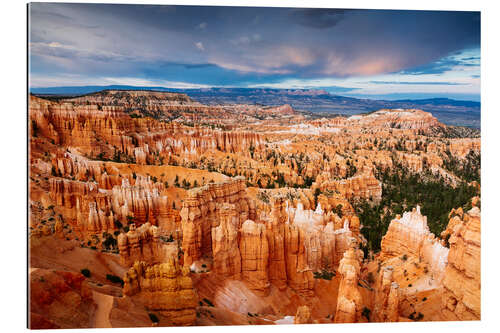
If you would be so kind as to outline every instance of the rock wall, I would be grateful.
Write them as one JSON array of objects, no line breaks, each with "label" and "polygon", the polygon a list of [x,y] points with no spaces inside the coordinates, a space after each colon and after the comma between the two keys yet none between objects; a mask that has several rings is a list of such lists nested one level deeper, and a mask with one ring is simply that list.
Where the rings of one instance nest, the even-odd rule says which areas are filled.
[{"label": "rock wall", "polygon": [[123,179],[121,186],[114,186],[111,193],[112,203],[113,210],[117,219],[121,221],[127,221],[128,216],[132,216],[137,225],[149,222],[156,225],[158,224],[158,219],[167,215],[169,207],[167,197],[159,193],[165,189],[163,183],[153,183],[149,176],[136,175],[135,185],[131,185],[128,179]]},{"label": "rock wall", "polygon": [[481,216],[479,207],[474,207],[462,215],[464,217],[454,216],[453,227],[449,240],[450,248],[448,258],[448,263],[445,270],[443,282],[444,289],[442,300],[442,315],[445,320],[481,320],[481,276],[480,272],[481,254]]},{"label": "rock wall", "polygon": [[162,263],[168,258],[178,256],[178,247],[177,242],[172,239],[169,239],[161,235],[159,228],[148,223],[146,223],[137,228],[136,229],[135,224],[130,224],[128,232],[119,234],[117,240],[121,262],[123,266],[128,267],[132,266],[137,261],[141,261],[149,264]]},{"label": "rock wall", "polygon": [[215,149],[225,152],[242,152],[247,153],[250,146],[257,147],[261,144],[262,140],[258,134],[243,131],[229,132],[202,127],[193,128],[170,122],[162,122],[152,118],[131,118],[127,112],[127,106],[111,104],[107,105],[95,104],[79,104],[75,101],[53,102],[32,96],[30,96],[29,111],[30,120],[36,125],[39,136],[43,136],[57,144],[66,147],[75,147],[82,153],[97,157],[101,152],[110,159],[118,153],[123,154],[122,158],[133,159],[140,164],[155,163],[160,156],[166,158],[173,154],[179,156],[191,156]]},{"label": "rock wall", "polygon": [[168,320],[169,324],[176,326],[182,326],[193,325],[196,320],[196,309],[198,305],[198,298],[191,279],[188,268],[181,268],[178,264],[176,258],[171,257],[164,263],[153,265],[149,265],[143,262],[137,262],[125,273],[123,292],[127,297],[134,297],[144,304],[145,308],[149,311],[153,311],[160,314]]},{"label": "rock wall", "polygon": [[309,324],[313,323],[311,315],[311,311],[309,307],[305,305],[303,306],[298,307],[296,314],[294,318],[294,324]]},{"label": "rock wall", "polygon": [[393,281],[393,266],[386,266],[380,273],[378,283],[375,288],[375,295],[373,317],[373,321],[378,322],[395,322],[399,321],[399,311],[398,311],[400,295],[399,294],[399,285]]},{"label": "rock wall", "polygon": [[38,268],[30,273],[29,305],[29,329],[38,329],[69,328],[79,327],[80,328],[88,328],[92,327],[92,319],[97,307],[92,298],[92,291],[85,278],[82,274],[77,273],[53,270],[47,270]]},{"label": "rock wall", "polygon": [[50,191],[50,197],[58,207],[65,219],[86,236],[103,234],[103,232],[112,233],[118,229],[114,221],[119,221],[122,225],[126,225],[132,221],[138,226],[147,222],[161,226],[163,230],[173,232],[177,227],[178,217],[170,207],[167,196],[159,194],[165,190],[162,183],[153,183],[149,177],[137,175],[134,185],[130,185],[129,178],[121,178],[121,185],[115,185],[111,190],[101,189],[96,182],[85,182],[54,177],[49,179]]},{"label": "rock wall", "polygon": [[238,241],[238,233],[239,225],[238,212],[233,204],[224,203],[222,204],[216,204],[219,217],[219,225],[211,229],[213,262],[213,271],[225,277],[238,278],[240,277],[241,269],[242,268],[240,251]]},{"label": "rock wall", "polygon": [[328,175],[318,177],[311,187],[312,190],[318,188],[323,191],[339,192],[344,197],[348,199],[364,199],[371,200],[378,203],[381,199],[382,193],[382,188],[381,184],[374,176],[372,170],[367,170],[353,177],[341,180],[331,180]]},{"label": "rock wall", "polygon": [[382,109],[364,116],[359,115],[353,116],[347,119],[346,125],[351,126],[356,125],[361,126],[389,128],[409,130],[426,130],[435,127],[443,126],[431,113],[416,109]]},{"label": "rock wall", "polygon": [[418,206],[410,212],[404,212],[403,217],[397,216],[390,224],[387,233],[382,239],[380,257],[382,260],[393,257],[406,255],[418,258],[429,264],[430,270],[436,280],[440,281],[443,276],[444,270],[448,261],[448,254],[449,250],[429,231],[427,224],[427,218],[420,213],[420,207]]},{"label": "rock wall", "polygon": [[256,223],[250,220],[248,220],[243,223],[241,230],[241,236],[239,246],[239,250],[241,253],[241,262],[242,278],[252,290],[266,294],[270,286],[269,277],[269,247],[265,225]]},{"label": "rock wall", "polygon": [[221,217],[220,213],[220,209],[224,203],[234,205],[233,212],[235,212],[236,229],[238,230],[243,222],[249,219],[255,220],[255,207],[253,202],[246,196],[244,178],[237,177],[221,183],[211,183],[199,188],[196,188],[189,191],[187,196],[183,203],[181,213],[183,237],[182,243],[182,247],[184,251],[184,265],[189,266],[204,256],[213,257],[213,248],[218,246],[212,244],[212,229],[219,226]]},{"label": "rock wall", "polygon": [[359,256],[357,252],[355,239],[351,239],[350,248],[345,252],[343,257],[339,264],[338,273],[341,274],[341,280],[338,293],[337,306],[334,319],[335,323],[357,323],[361,317],[363,300],[360,292],[358,288],[358,284],[360,272],[360,267]]}]

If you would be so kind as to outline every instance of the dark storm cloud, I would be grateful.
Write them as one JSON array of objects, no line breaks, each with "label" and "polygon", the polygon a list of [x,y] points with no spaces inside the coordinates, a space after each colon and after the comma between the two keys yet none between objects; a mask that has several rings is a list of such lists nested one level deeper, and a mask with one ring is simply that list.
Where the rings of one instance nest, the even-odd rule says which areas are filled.
[{"label": "dark storm cloud", "polygon": [[252,84],[298,78],[343,78],[353,76],[366,76],[387,73],[442,73],[456,66],[476,66],[479,59],[446,58],[466,48],[480,48],[480,17],[478,12],[446,12],[412,11],[313,9],[236,7],[164,6],[33,3],[31,7],[31,73],[75,74],[93,76],[146,77],[204,84]]},{"label": "dark storm cloud", "polygon": [[347,11],[343,9],[321,9],[313,8],[311,9],[292,9],[290,15],[296,22],[307,27],[318,28],[322,29],[325,28],[330,28],[336,25],[344,18],[344,13]]}]

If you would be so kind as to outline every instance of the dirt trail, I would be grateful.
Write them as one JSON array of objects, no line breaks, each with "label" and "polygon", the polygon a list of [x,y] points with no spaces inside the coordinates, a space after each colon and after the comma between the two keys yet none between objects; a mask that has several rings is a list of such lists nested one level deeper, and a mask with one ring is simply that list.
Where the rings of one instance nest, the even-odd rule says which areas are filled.
[{"label": "dirt trail", "polygon": [[111,296],[103,294],[93,291],[93,299],[97,305],[97,309],[95,315],[95,319],[94,328],[111,328],[112,326],[110,320],[109,321],[110,312],[113,306],[114,298]]}]

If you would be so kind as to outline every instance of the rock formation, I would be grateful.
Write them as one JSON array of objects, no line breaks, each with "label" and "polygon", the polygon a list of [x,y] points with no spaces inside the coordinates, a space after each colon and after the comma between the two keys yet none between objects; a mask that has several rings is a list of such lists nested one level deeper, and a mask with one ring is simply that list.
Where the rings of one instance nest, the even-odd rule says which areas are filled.
[{"label": "rock formation", "polygon": [[245,193],[245,186],[243,178],[237,176],[235,179],[220,183],[211,183],[199,188],[192,189],[188,193],[188,197],[184,200],[181,212],[183,237],[182,246],[184,253],[184,266],[190,266],[204,255],[211,257],[213,256],[212,236],[218,235],[212,233],[212,229],[219,226],[221,217],[220,210],[224,203],[234,205],[233,212],[236,212],[235,221],[237,231],[240,228],[241,224],[248,219],[255,220],[255,212],[254,205]]},{"label": "rock formation", "polygon": [[335,323],[357,323],[361,317],[363,300],[360,292],[358,288],[358,285],[360,270],[359,256],[356,250],[355,240],[353,238],[351,241],[350,247],[344,254],[344,256],[340,262],[338,272],[342,276],[338,293],[337,307],[334,319]]},{"label": "rock formation", "polygon": [[83,275],[79,273],[40,269],[36,269],[30,273],[30,292],[29,297],[30,303],[29,312],[29,327],[33,329],[56,328],[73,328],[75,327],[88,328],[92,327],[92,318],[93,314],[96,309],[96,305],[92,298],[92,292]]},{"label": "rock formation", "polygon": [[241,262],[242,278],[251,289],[265,293],[266,293],[270,285],[269,280],[269,249],[268,240],[266,234],[266,228],[264,224],[258,224],[250,220],[248,220],[243,223],[241,230],[241,237],[239,246],[239,250],[241,253]]},{"label": "rock formation", "polygon": [[168,258],[178,256],[178,245],[174,241],[169,239],[165,236],[161,236],[160,233],[159,228],[148,223],[146,223],[137,228],[132,223],[128,232],[119,234],[117,240],[120,255],[120,259],[123,266],[128,267],[132,266],[137,260],[151,264],[164,262]]},{"label": "rock formation", "polygon": [[393,266],[386,266],[380,273],[379,282],[376,288],[376,293],[375,295],[373,321],[380,322],[397,322],[399,319],[399,313],[398,309],[399,303],[399,285],[393,281]]},{"label": "rock formation", "polygon": [[[418,206],[391,221],[379,254],[368,253],[366,260],[357,245],[374,245],[362,235],[364,220],[359,219],[353,202],[382,201],[382,180],[393,171],[440,175],[450,187],[463,181],[454,167],[470,166],[480,155],[480,137],[454,138],[470,132],[445,127],[429,113],[418,110],[385,110],[349,117],[310,119],[288,105],[267,107],[259,105],[203,105],[180,93],[110,90],[78,97],[50,100],[29,96],[30,150],[29,186],[30,194],[30,246],[40,252],[30,279],[32,290],[31,326],[35,328],[70,328],[70,318],[80,327],[95,326],[92,319],[110,304],[109,325],[150,325],[156,314],[160,325],[264,323],[273,315],[283,314],[288,322],[302,323],[325,322],[397,321],[402,318],[434,320],[471,320],[480,318],[480,198],[472,200],[473,210],[454,209],[450,214],[448,226],[437,239],[430,231]],[[110,271],[121,276],[125,270],[123,292],[104,278]],[[89,285],[79,273],[59,272],[61,268],[78,271],[88,266]],[[479,189],[479,182],[469,182],[472,187]],[[129,321],[121,320],[130,311]],[[95,302],[89,299],[89,286]]]},{"label": "rock formation", "polygon": [[386,109],[382,109],[364,116],[352,116],[347,119],[347,126],[352,125],[375,127],[395,128],[396,129],[426,130],[433,127],[440,127],[441,125],[435,117],[430,113],[415,109],[400,109],[394,110]]},{"label": "rock formation", "polygon": [[480,256],[481,252],[480,247],[481,233],[480,210],[478,207],[474,207],[463,215],[460,221],[453,220],[458,216],[452,218],[454,226],[449,240],[450,248],[448,258],[448,263],[445,270],[443,282],[444,290],[442,298],[442,315],[445,320],[481,320],[481,283],[480,266],[481,260]]},{"label": "rock formation", "polygon": [[426,217],[421,215],[419,205],[410,212],[404,212],[403,217],[397,216],[390,224],[387,233],[382,239],[380,256],[383,261],[386,258],[406,255],[416,257],[429,264],[429,268],[437,280],[441,280],[448,260],[448,250],[429,230]]},{"label": "rock formation", "polygon": [[179,326],[194,325],[196,318],[196,308],[198,305],[198,298],[191,279],[189,275],[189,269],[180,267],[177,263],[176,258],[170,257],[167,261],[161,264],[149,265],[143,262],[137,262],[129,269],[124,278],[124,283],[123,292],[126,296],[136,298],[143,303],[148,311],[153,311],[160,314],[167,319],[169,325]]},{"label": "rock formation", "polygon": [[312,323],[311,312],[310,308],[305,305],[303,306],[298,307],[296,314],[294,318],[294,324],[310,324]]},{"label": "rock formation", "polygon": [[381,201],[382,191],[381,183],[376,179],[371,171],[367,171],[353,177],[337,181],[327,179],[329,178],[319,176],[311,188],[314,189],[318,188],[322,191],[326,191],[339,192],[344,197],[348,199],[365,199],[377,202]]},{"label": "rock formation", "polygon": [[239,278],[242,266],[241,261],[240,250],[238,246],[238,232],[239,226],[238,211],[236,211],[235,205],[224,203],[219,205],[217,209],[219,217],[219,225],[211,229],[212,236],[213,271],[222,276],[227,277]]},{"label": "rock formation", "polygon": [[282,289],[286,288],[287,284],[286,264],[285,253],[285,246],[286,242],[285,237],[286,219],[287,221],[286,208],[286,203],[283,197],[275,197],[272,204],[271,220],[266,223],[266,234],[269,247],[269,278],[271,282],[279,288]]}]

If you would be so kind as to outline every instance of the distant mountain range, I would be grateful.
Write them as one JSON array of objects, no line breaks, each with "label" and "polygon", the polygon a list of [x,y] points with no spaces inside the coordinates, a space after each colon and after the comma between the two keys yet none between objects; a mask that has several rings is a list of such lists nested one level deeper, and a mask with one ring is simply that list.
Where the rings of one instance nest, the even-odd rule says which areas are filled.
[{"label": "distant mountain range", "polygon": [[158,87],[142,87],[119,85],[110,85],[108,86],[86,86],[39,88],[31,88],[30,92],[37,95],[59,95],[70,96],[86,94],[104,90],[148,90],[167,91],[183,93],[204,104],[250,104],[275,105],[290,104],[294,109],[326,115],[339,114],[350,115],[375,111],[384,108],[418,108],[432,113],[441,122],[450,125],[480,128],[480,102],[456,100],[445,98],[390,100],[381,100],[363,99],[334,95],[322,90],[296,89],[246,88],[215,88],[181,89]]}]

